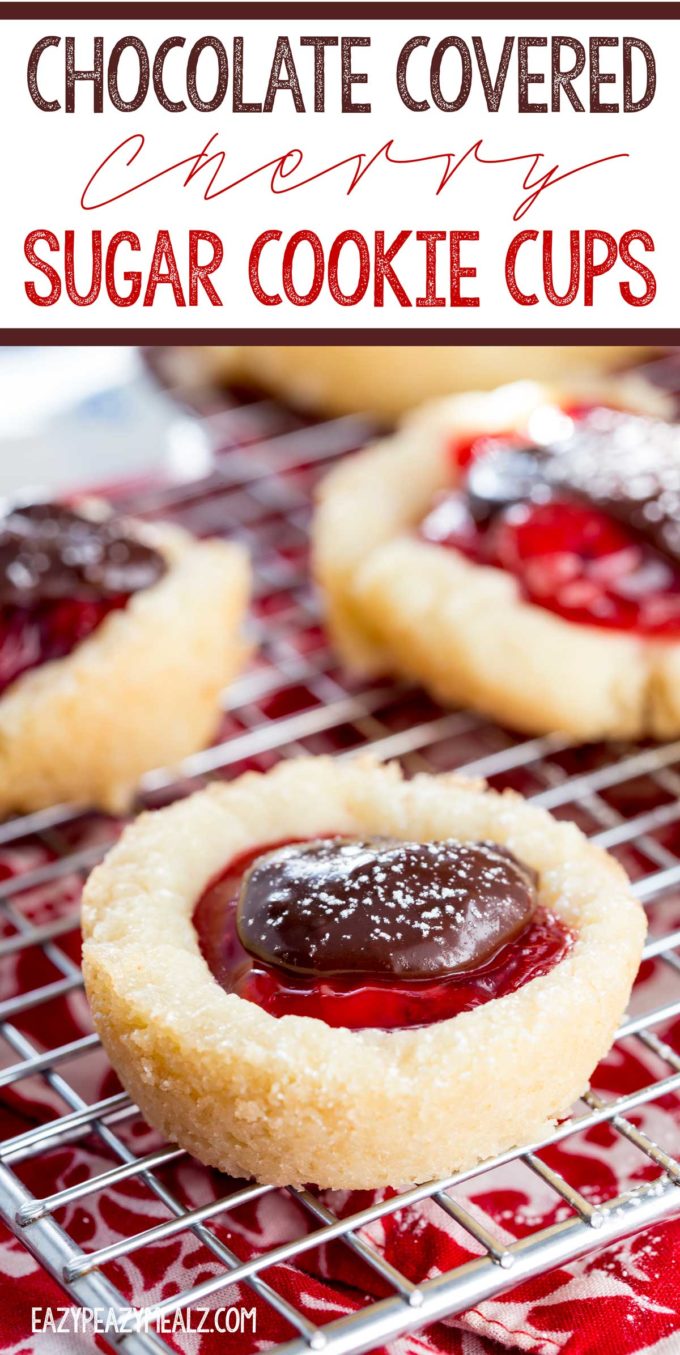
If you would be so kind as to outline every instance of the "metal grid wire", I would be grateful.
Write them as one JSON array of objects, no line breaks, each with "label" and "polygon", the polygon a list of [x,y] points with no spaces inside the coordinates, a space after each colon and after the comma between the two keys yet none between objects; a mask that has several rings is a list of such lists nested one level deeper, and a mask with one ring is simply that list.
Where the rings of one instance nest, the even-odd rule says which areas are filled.
[{"label": "metal grid wire", "polygon": [[[354,417],[313,424],[270,400],[194,393],[190,406],[215,447],[214,470],[196,483],[147,485],[125,501],[138,515],[170,517],[199,534],[225,533],[249,546],[256,565],[257,660],[232,691],[217,744],[174,769],[146,776],[138,802],[156,806],[217,776],[231,776],[305,751],[346,756],[368,744],[379,759],[400,757],[407,772],[464,768],[498,787],[512,785],[560,816],[575,818],[595,840],[618,855],[633,876],[635,892],[650,910],[651,931],[645,958],[666,971],[668,1000],[655,1010],[635,1009],[616,1037],[654,1056],[659,1076],[613,1100],[589,1090],[568,1120],[539,1143],[527,1144],[469,1172],[381,1199],[349,1217],[336,1217],[311,1189],[289,1192],[310,1220],[309,1233],[242,1262],[207,1226],[271,1189],[220,1178],[220,1197],[188,1210],[168,1184],[163,1169],[186,1156],[171,1144],[138,1154],[124,1128],[139,1114],[120,1090],[88,1105],[77,1088],[73,1070],[98,1048],[94,1033],[45,1049],[31,1030],[30,1016],[55,1008],[82,986],[74,942],[78,930],[77,883],[103,853],[117,826],[78,807],[60,806],[0,825],[0,850],[38,847],[38,864],[0,885],[0,961],[25,959],[31,982],[0,1003],[0,1035],[6,1054],[0,1073],[0,1097],[37,1078],[63,1106],[62,1114],[19,1131],[0,1145],[0,1214],[6,1223],[78,1304],[122,1311],[130,1305],[106,1272],[106,1265],[191,1230],[210,1255],[213,1272],[186,1291],[155,1304],[154,1316],[185,1308],[239,1281],[274,1308],[290,1330],[277,1355],[299,1355],[309,1349],[336,1354],[364,1351],[477,1302],[677,1210],[680,1163],[632,1123],[635,1110],[680,1091],[680,1055],[665,1040],[669,1023],[680,1014],[680,911],[667,929],[680,886],[680,740],[665,746],[572,748],[562,737],[520,739],[472,713],[442,710],[420,692],[392,683],[357,684],[342,671],[326,642],[305,563],[312,487],[328,464],[366,441],[368,422]],[[337,1238],[375,1273],[385,1297],[317,1328],[276,1288],[275,1267]],[[418,1283],[398,1272],[365,1237],[365,1225],[428,1198],[463,1230],[477,1255],[455,1270]],[[489,1232],[457,1197],[456,1186],[517,1158],[563,1205],[561,1221],[509,1243]],[[655,1170],[618,1198],[595,1205],[541,1158],[543,1148],[607,1121]],[[98,1250],[82,1251],[56,1218],[65,1208],[131,1180],[143,1185],[168,1214],[162,1222]],[[93,1142],[108,1166],[52,1195],[36,1197],[23,1170],[63,1144]],[[65,888],[73,890],[68,913],[37,923],[21,907],[32,891]],[[680,391],[680,357],[669,357],[648,368],[653,380]],[[157,1334],[130,1334],[115,1344],[130,1353],[169,1349]]]}]

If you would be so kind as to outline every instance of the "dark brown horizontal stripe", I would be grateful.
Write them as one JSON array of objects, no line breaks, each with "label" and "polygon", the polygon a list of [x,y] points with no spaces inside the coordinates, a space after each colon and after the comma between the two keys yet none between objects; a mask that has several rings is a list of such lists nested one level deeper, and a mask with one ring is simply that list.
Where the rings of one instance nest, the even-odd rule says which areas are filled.
[{"label": "dark brown horizontal stripe", "polygon": [[680,5],[664,0],[658,3],[636,3],[605,4],[521,3],[448,4],[440,3],[407,3],[377,4],[245,3],[241,4],[191,3],[168,3],[162,6],[125,3],[99,3],[95,11],[90,3],[51,4],[5,3],[0,6],[1,17],[51,21],[52,25],[62,19],[88,20],[94,30],[101,19],[168,20],[183,19],[188,22],[206,19],[227,23],[234,19],[312,20],[316,19],[387,20],[412,19],[419,22],[425,19],[446,20],[452,27],[461,20],[476,19],[543,20],[553,18],[576,20],[641,20],[659,19],[677,20],[680,15]]},{"label": "dark brown horizontal stripe", "polygon": [[80,345],[87,343],[106,345],[210,345],[229,344],[248,345],[275,344],[295,346],[307,345],[412,346],[482,346],[501,345],[524,346],[602,345],[617,344],[625,345],[680,346],[680,328],[602,328],[587,330],[582,328],[522,329],[475,328],[410,330],[405,328],[368,329],[300,328],[274,330],[270,328],[229,329],[199,328],[88,328],[81,325],[77,328],[0,328],[0,344],[21,346]]}]

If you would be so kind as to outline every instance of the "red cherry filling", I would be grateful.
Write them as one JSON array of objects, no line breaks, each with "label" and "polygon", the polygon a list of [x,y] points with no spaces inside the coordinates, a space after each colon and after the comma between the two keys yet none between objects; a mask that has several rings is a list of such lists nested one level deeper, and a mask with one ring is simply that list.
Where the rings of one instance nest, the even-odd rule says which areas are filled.
[{"label": "red cherry filling", "polygon": [[201,952],[218,983],[228,992],[252,1002],[274,1016],[299,1015],[319,1018],[331,1027],[396,1029],[433,1024],[517,990],[530,980],[548,972],[566,955],[573,937],[557,918],[540,907],[522,932],[477,969],[433,980],[342,974],[320,977],[294,973],[259,961],[244,949],[237,934],[237,906],[243,877],[256,858],[285,844],[260,847],[237,858],[208,886],[195,908],[193,919]]},{"label": "red cherry filling", "polygon": [[125,606],[128,599],[125,595],[94,600],[73,599],[48,601],[34,607],[0,606],[0,693],[24,673],[49,661],[67,656],[96,629],[110,612]]},{"label": "red cherry filling", "polygon": [[680,566],[602,508],[578,496],[572,497],[564,486],[511,503],[497,503],[480,515],[468,492],[469,471],[500,448],[515,452],[517,439],[487,437],[455,448],[455,459],[464,477],[460,488],[443,495],[420,525],[420,535],[429,542],[460,551],[476,563],[498,567],[514,574],[526,599],[577,623],[601,626],[669,639],[680,637]]}]

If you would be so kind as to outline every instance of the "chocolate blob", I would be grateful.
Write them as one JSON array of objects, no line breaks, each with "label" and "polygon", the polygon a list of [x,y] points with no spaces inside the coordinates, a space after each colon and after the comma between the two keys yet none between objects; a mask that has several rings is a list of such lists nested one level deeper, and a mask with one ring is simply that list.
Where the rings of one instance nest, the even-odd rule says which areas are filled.
[{"label": "chocolate blob", "polygon": [[532,445],[516,446],[493,445],[470,465],[465,484],[465,492],[469,511],[476,524],[481,526],[491,521],[498,514],[516,503],[535,501],[541,492],[549,494],[550,488],[547,480],[544,449]]},{"label": "chocolate blob", "polygon": [[108,517],[102,520],[87,517],[66,506],[47,502],[10,507],[0,521],[0,605],[31,608],[41,603],[62,599],[95,600],[134,593],[155,584],[166,573],[166,565],[160,554],[130,533],[119,519]]},{"label": "chocolate blob", "polygon": [[243,948],[269,966],[317,976],[351,973],[417,979],[448,975],[477,968],[526,928],[537,906],[535,873],[495,843],[450,841],[418,843],[376,838],[368,840],[323,839],[276,849],[256,859],[243,878],[237,914],[237,932]]},{"label": "chocolate blob", "polygon": [[470,465],[463,485],[471,514],[478,526],[490,521],[506,508],[522,502],[544,502],[554,496],[571,497],[603,511],[676,565],[680,563],[680,427],[657,419],[599,406],[575,420],[571,434],[553,446],[492,445]]}]

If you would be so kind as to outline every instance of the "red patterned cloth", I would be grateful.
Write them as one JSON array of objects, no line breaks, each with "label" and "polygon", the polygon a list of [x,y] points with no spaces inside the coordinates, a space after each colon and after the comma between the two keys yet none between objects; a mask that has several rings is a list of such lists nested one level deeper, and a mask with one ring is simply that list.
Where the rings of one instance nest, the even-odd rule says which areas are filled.
[{"label": "red patterned cloth", "polygon": [[[487,1355],[505,1349],[564,1355],[670,1355],[680,1348],[680,1221],[669,1221],[507,1291],[467,1312],[389,1344],[390,1355]],[[374,1272],[340,1240],[265,1272],[266,1282],[319,1325],[364,1307],[367,1302],[388,1292]],[[93,1336],[31,1335],[31,1309],[63,1305],[66,1297],[18,1241],[5,1232],[0,1238],[1,1349],[43,1355],[82,1355],[104,1344]],[[434,1202],[427,1201],[386,1216],[365,1230],[365,1237],[406,1276],[416,1282],[439,1275],[482,1251]],[[498,1236],[507,1241],[568,1217],[569,1210],[525,1165],[512,1163],[457,1187],[454,1195]],[[606,1123],[548,1149],[543,1158],[596,1204],[658,1174],[658,1168]],[[149,1305],[198,1283],[224,1269],[199,1238],[187,1231],[108,1264],[103,1270],[128,1302]],[[89,1252],[166,1220],[169,1209],[134,1177],[106,1191],[86,1196],[58,1212],[57,1220],[78,1246]],[[241,1260],[309,1232],[315,1225],[299,1201],[278,1190],[209,1222],[215,1236]],[[16,1171],[37,1197],[46,1195],[109,1168],[116,1158],[94,1133],[17,1165]],[[179,1334],[165,1337],[173,1350],[205,1355],[232,1350],[242,1355],[291,1338],[294,1332],[267,1304],[245,1286],[219,1291],[206,1304],[223,1306],[241,1301],[257,1311],[256,1337]],[[78,991],[25,1014],[17,1024],[38,1048],[53,1047],[91,1030],[85,995]],[[63,1101],[37,1076],[4,1090],[0,1104],[0,1129],[3,1139],[64,1111]],[[603,1062],[594,1083],[604,1095],[622,1093],[669,1072],[631,1040]],[[191,1208],[226,1194],[226,1180],[184,1156],[157,1173],[183,1207]],[[15,900],[24,916],[36,925],[74,912],[79,882],[67,877],[55,885],[34,889]],[[119,1087],[98,1049],[63,1068],[70,1084],[88,1101],[109,1095]],[[59,977],[49,961],[30,950],[2,963],[0,998]],[[667,1097],[636,1112],[630,1119],[670,1152],[680,1151],[678,1099]],[[668,969],[657,962],[644,965],[634,1004],[640,1011],[676,997]],[[38,843],[0,852],[0,878],[32,870],[49,859],[49,848]],[[122,1140],[140,1155],[160,1146],[156,1135],[136,1117],[115,1127]],[[367,1193],[329,1193],[322,1197],[335,1213],[349,1214],[371,1202]],[[93,818],[78,835],[78,848],[107,837],[116,829]],[[679,926],[678,902],[659,906],[664,926]],[[64,952],[77,959],[78,931],[59,939]],[[667,1041],[680,1050],[680,1021],[664,1031]],[[18,1057],[5,1049],[5,1064]]]}]

